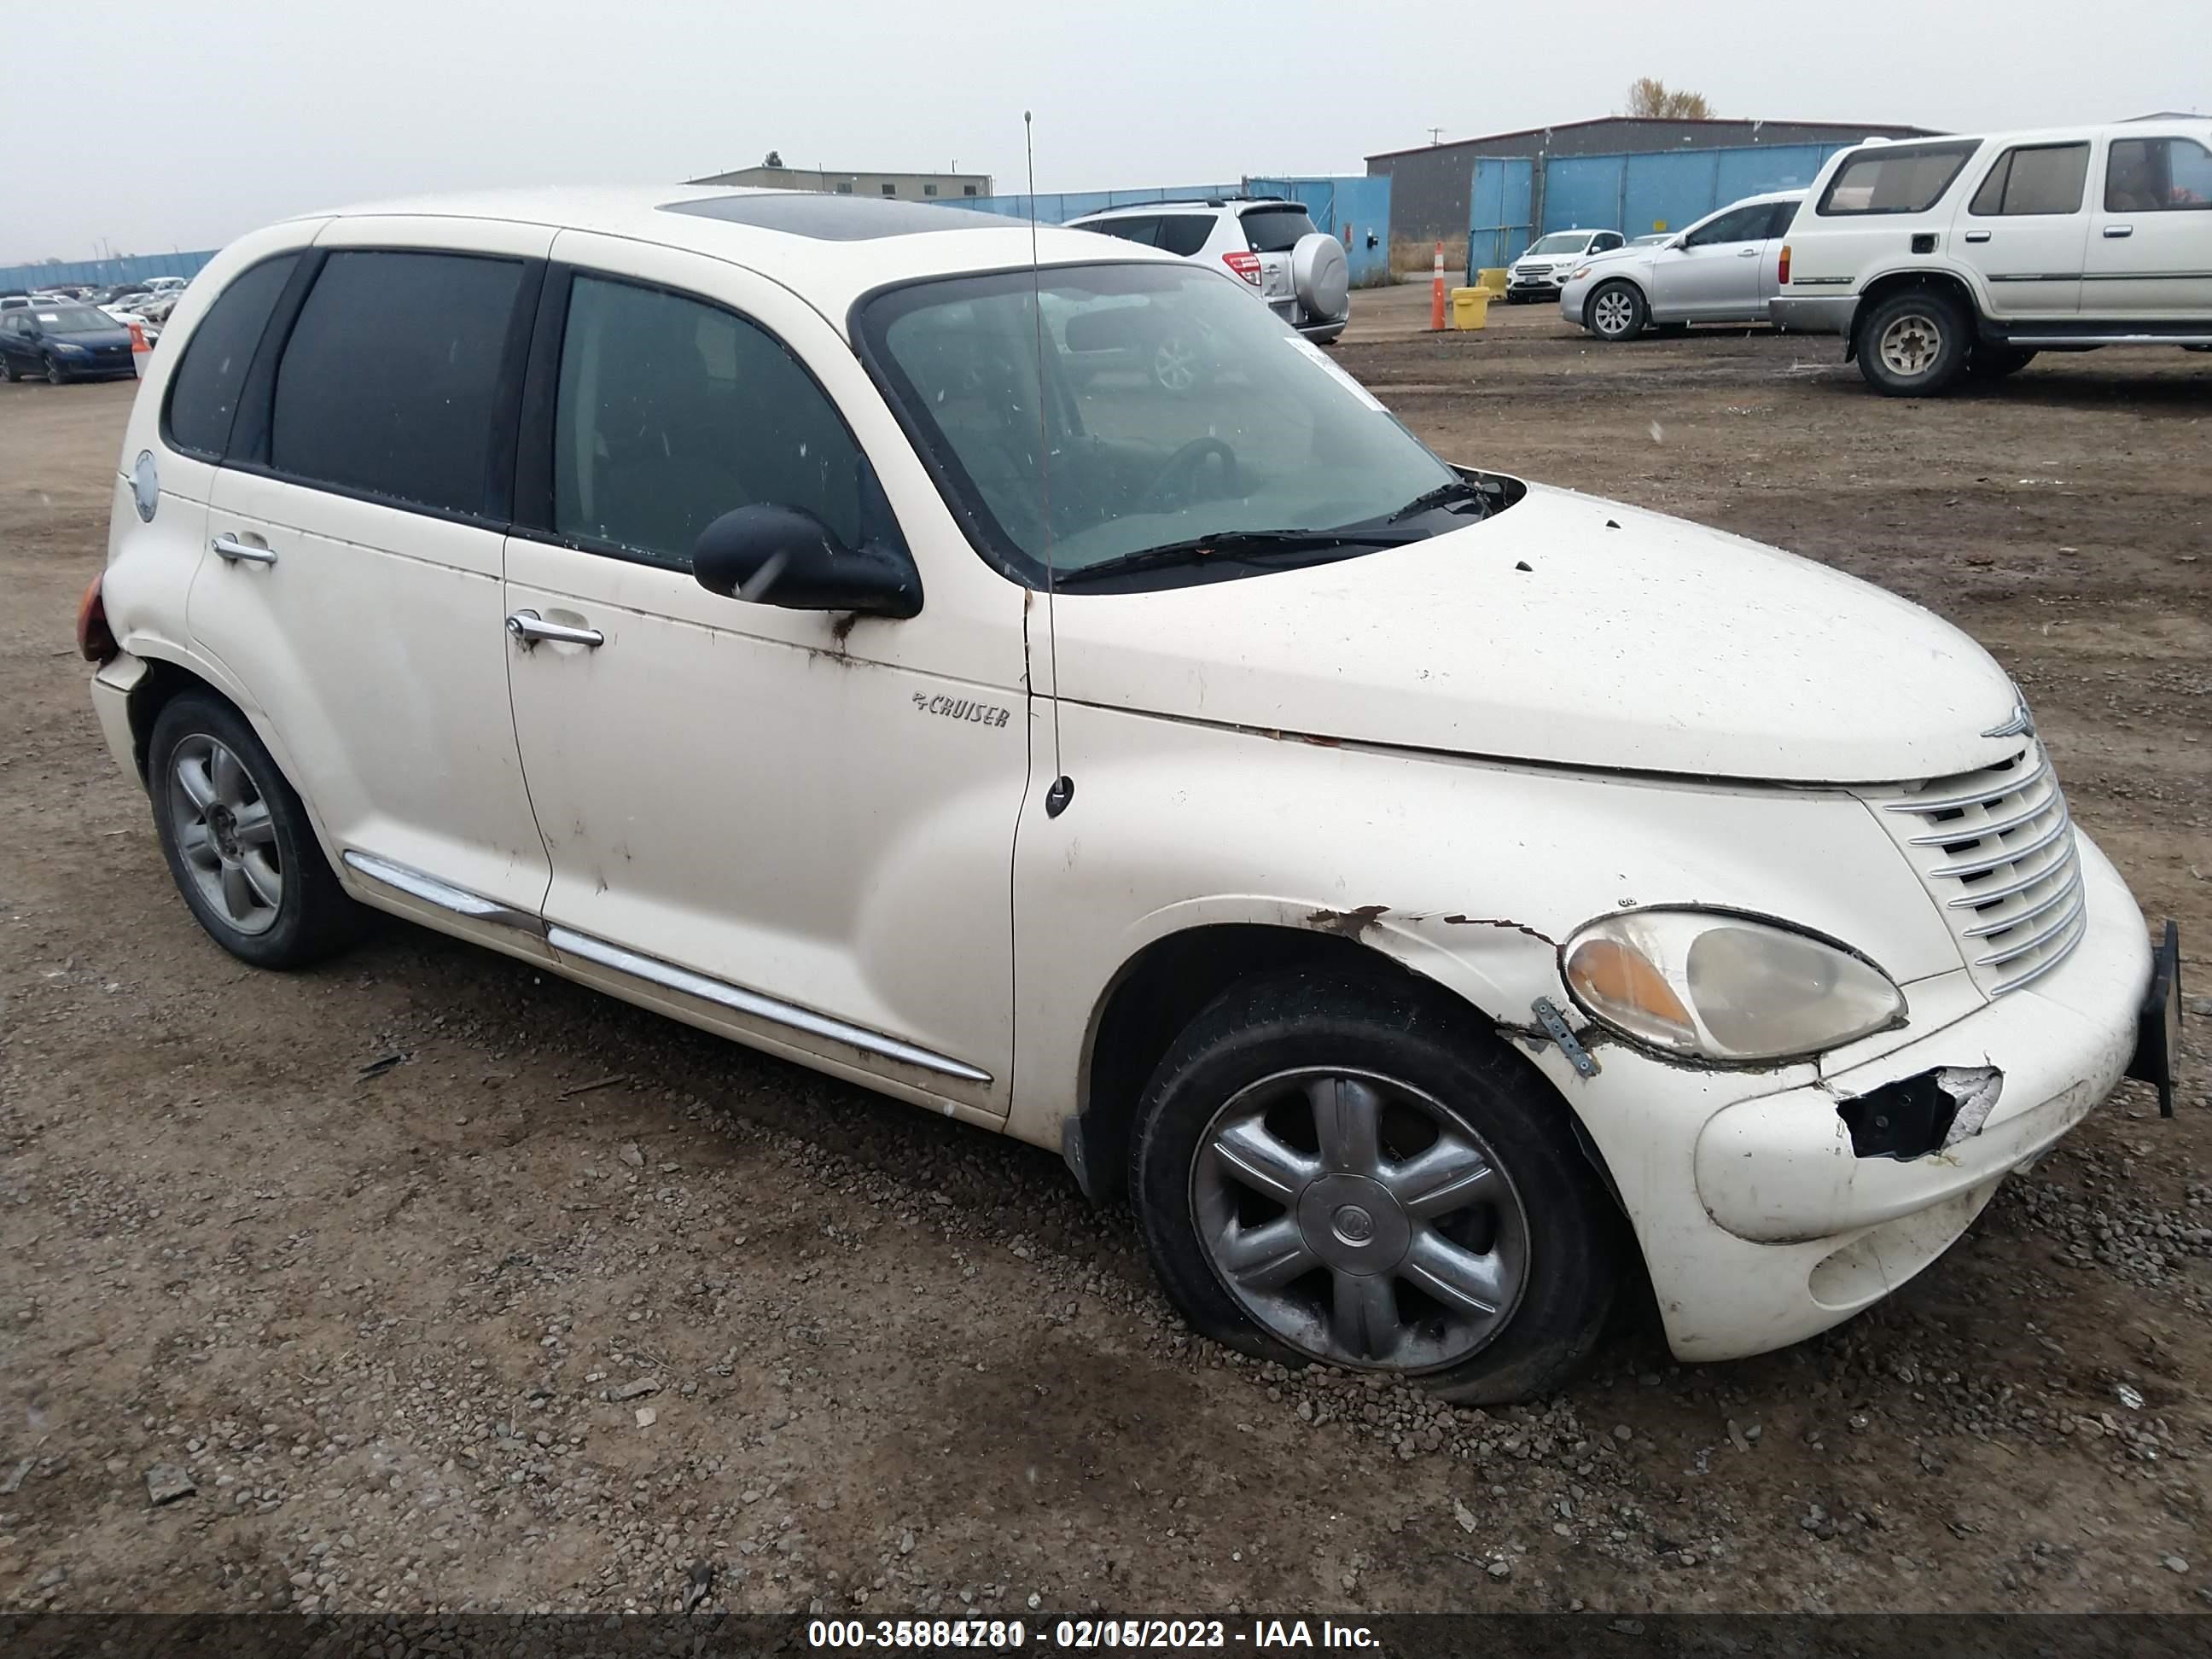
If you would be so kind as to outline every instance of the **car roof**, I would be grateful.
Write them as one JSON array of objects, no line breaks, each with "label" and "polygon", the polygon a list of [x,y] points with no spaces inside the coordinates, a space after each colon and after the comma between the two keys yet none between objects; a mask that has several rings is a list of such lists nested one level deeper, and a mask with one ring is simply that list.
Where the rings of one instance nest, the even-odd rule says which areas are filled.
[{"label": "car roof", "polygon": [[1891,140],[1871,138],[1846,148],[1854,150],[1878,151],[1884,149],[1966,143],[2004,145],[2085,142],[2101,137],[2115,138],[2154,137],[2179,131],[2202,137],[2212,135],[2212,115],[2170,115],[2118,122],[2087,123],[2068,126],[1929,136]]},{"label": "car roof", "polygon": [[950,205],[820,192],[662,185],[647,186],[511,190],[398,198],[296,216],[295,220],[411,220],[426,244],[434,246],[437,220],[495,222],[588,232],[694,252],[752,270],[793,289],[842,329],[853,301],[886,284],[932,276],[1026,268],[1034,258],[1042,265],[1153,261],[1183,264],[1171,254],[1085,232]]},{"label": "car roof", "polygon": [[1156,215],[1164,210],[1198,212],[1206,211],[1244,213],[1258,209],[1303,208],[1303,204],[1293,198],[1268,197],[1224,197],[1173,198],[1152,202],[1121,204],[1081,215],[1066,222],[1072,225],[1103,219]]}]

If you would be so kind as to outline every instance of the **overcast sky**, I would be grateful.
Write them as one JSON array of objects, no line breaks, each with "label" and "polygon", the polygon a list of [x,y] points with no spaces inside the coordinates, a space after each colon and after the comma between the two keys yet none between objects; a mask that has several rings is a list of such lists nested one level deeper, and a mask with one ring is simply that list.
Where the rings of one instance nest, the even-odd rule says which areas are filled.
[{"label": "overcast sky", "polygon": [[271,218],[366,198],[496,183],[671,179],[752,164],[774,147],[793,165],[868,169],[989,171],[1006,193],[1022,189],[1022,109],[1036,111],[1037,185],[1045,191],[1201,182],[1256,173],[1361,172],[1365,154],[1426,142],[1587,118],[1615,111],[1639,74],[1704,92],[1724,116],[1917,124],[1960,131],[2124,117],[2154,109],[2212,109],[2212,35],[2204,0],[2017,0],[2001,7],[1950,0],[1865,0],[1810,9],[1761,0],[1581,0],[1547,7],[1401,0],[1113,0],[1082,4],[853,0],[678,4],[672,0],[169,0],[9,7],[8,85],[0,100],[0,262],[210,247]]}]

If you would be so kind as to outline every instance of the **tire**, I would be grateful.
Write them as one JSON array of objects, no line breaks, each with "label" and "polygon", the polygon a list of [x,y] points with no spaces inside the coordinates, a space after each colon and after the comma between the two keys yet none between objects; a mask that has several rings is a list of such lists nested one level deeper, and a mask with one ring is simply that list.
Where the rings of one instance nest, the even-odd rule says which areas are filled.
[{"label": "tire", "polygon": [[1996,380],[2008,377],[2027,366],[2038,354],[2034,349],[1978,346],[1971,355],[1967,367],[1968,377],[1978,380]]},{"label": "tire", "polygon": [[70,377],[67,371],[58,358],[47,358],[46,362],[46,377],[49,384],[58,386],[68,383]]},{"label": "tire", "polygon": [[1202,344],[1195,336],[1175,332],[1156,343],[1149,367],[1156,384],[1174,396],[1182,397],[1203,388],[1212,378]]},{"label": "tire", "polygon": [[15,383],[19,380],[19,373],[12,358],[0,355],[0,382]]},{"label": "tire", "polygon": [[[1333,973],[1297,972],[1249,980],[1218,998],[1182,1033],[1156,1069],[1141,1102],[1130,1187],[1151,1258],[1170,1297],[1198,1331],[1255,1357],[1395,1373],[1455,1401],[1497,1404],[1554,1389],[1578,1371],[1599,1338],[1620,1278],[1621,1223],[1595,1172],[1576,1146],[1568,1111],[1549,1087],[1479,1020],[1428,987]],[[1398,1200],[1426,1190],[1427,1203],[1408,1211]]]},{"label": "tire", "polygon": [[1971,320],[1958,301],[1936,289],[1915,287],[1890,295],[1862,316],[1855,331],[1856,362],[1866,382],[1884,395],[1902,397],[1936,395],[1954,384],[1965,372],[1973,343]]},{"label": "tire", "polygon": [[169,702],[157,719],[148,750],[149,791],[161,849],[179,891],[204,930],[230,953],[255,966],[277,969],[303,968],[358,938],[367,914],[343,893],[323,854],[303,805],[249,724],[231,706],[210,696],[187,692]]},{"label": "tire", "polygon": [[1584,326],[1592,334],[1610,344],[1634,340],[1643,332],[1649,320],[1648,307],[1639,289],[1632,283],[1618,279],[1601,283],[1584,303]]}]

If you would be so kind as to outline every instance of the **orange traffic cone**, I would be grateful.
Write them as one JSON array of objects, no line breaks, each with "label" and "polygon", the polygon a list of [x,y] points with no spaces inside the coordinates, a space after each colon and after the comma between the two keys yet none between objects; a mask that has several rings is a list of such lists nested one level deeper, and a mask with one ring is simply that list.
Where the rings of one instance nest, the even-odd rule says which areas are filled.
[{"label": "orange traffic cone", "polygon": [[145,337],[142,325],[136,321],[128,325],[131,344],[134,373],[143,379],[147,357],[153,349]]}]

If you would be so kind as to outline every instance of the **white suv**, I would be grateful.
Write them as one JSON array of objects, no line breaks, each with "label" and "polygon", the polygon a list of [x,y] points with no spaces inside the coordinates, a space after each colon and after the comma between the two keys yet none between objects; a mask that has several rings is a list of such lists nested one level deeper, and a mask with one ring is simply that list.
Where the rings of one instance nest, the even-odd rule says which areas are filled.
[{"label": "white suv", "polygon": [[[1410,1375],[1458,1400],[1508,1400],[1559,1385],[1589,1353],[1638,1251],[1677,1352],[1716,1359],[1788,1344],[1879,1299],[1935,1259],[2003,1180],[2095,1108],[2126,1067],[2170,1084],[2175,937],[2153,951],[2129,889],[2069,814],[2015,689],[1984,652],[1938,618],[1835,571],[1659,515],[1443,463],[1322,354],[1218,277],[1148,249],[1030,226],[925,204],[697,189],[531,193],[392,205],[277,224],[226,248],[186,291],[125,427],[107,561],[78,622],[105,738],[150,793],[154,828],[184,902],[223,949],[270,969],[312,962],[382,909],[949,1116],[1057,1150],[1093,1196],[1128,1195],[1160,1277],[1196,1327],[1251,1352]],[[1224,372],[1181,397],[1121,360],[1133,340],[1194,328],[1218,341]]]},{"label": "white suv", "polygon": [[1537,240],[1510,264],[1505,297],[1510,305],[1557,298],[1572,271],[1586,260],[1623,248],[1626,239],[1618,230],[1589,230],[1577,228],[1551,233]]},{"label": "white suv", "polygon": [[1233,275],[1254,289],[1276,313],[1317,343],[1332,343],[1342,333],[1349,316],[1348,262],[1336,239],[1316,229],[1305,208],[1296,201],[1270,198],[1219,198],[1203,200],[1152,203],[1106,210],[1068,221],[1068,228],[1099,233],[1173,253]]},{"label": "white suv", "polygon": [[2212,350],[2212,120],[2199,117],[1887,144],[1871,143],[1831,158],[1790,226],[1780,253],[1771,319],[1795,331],[1842,333],[1866,380],[1889,395],[1933,394],[1968,376],[1995,378],[2017,371],[2042,350],[2081,350],[2109,344],[2166,343]]}]

